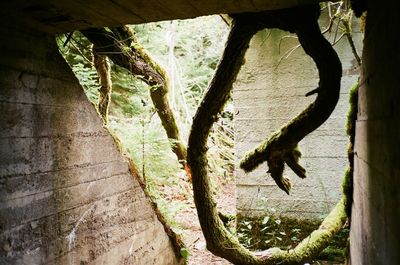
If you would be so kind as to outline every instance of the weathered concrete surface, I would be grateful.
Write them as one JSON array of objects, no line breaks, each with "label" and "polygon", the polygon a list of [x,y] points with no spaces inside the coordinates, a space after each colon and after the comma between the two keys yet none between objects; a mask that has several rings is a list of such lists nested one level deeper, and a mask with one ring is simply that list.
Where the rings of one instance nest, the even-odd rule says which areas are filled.
[{"label": "weathered concrete surface", "polygon": [[81,87],[66,63],[58,53],[53,37],[17,28],[0,26],[2,56],[0,61],[0,264],[178,264],[168,237],[138,183],[130,173],[126,162],[119,152],[114,140],[102,126],[102,121],[85,96]]},{"label": "weathered concrete surface", "polygon": [[117,25],[134,24],[156,21],[188,18],[192,18],[205,15],[234,13],[243,12],[252,12],[291,7],[299,5],[322,2],[321,0],[239,0],[235,1],[229,0],[172,0],[168,1],[150,0],[115,0],[111,1],[97,0],[82,1],[72,0],[15,0],[11,1],[3,1],[0,5],[1,18],[15,22],[21,22],[22,24],[53,33],[65,32],[92,27],[117,26]]},{"label": "weathered concrete surface", "polygon": [[361,86],[359,96],[359,107],[356,128],[354,188],[354,201],[352,210],[351,233],[351,265],[358,265],[372,264],[377,265],[391,265],[400,264],[400,141],[400,95],[399,82],[400,42],[397,34],[400,23],[398,12],[400,5],[398,1],[388,1],[381,5],[375,1],[369,1],[364,47]]},{"label": "weathered concrete surface", "polygon": [[[237,165],[237,206],[238,214],[249,217],[265,215],[268,208],[276,208],[277,214],[289,217],[313,219],[319,219],[326,215],[339,199],[341,195],[341,186],[342,176],[347,164],[347,137],[345,133],[345,124],[348,107],[348,90],[357,79],[359,70],[346,38],[342,38],[335,46],[343,65],[343,76],[341,86],[341,95],[338,105],[328,121],[317,130],[301,141],[300,146],[303,156],[300,163],[306,168],[308,177],[304,180],[299,179],[290,169],[285,170],[285,174],[291,178],[293,185],[291,195],[288,196],[278,188],[270,176],[266,173],[267,169],[266,163],[247,175]],[[238,160],[248,151],[257,146],[262,141],[304,109],[313,101],[315,96],[305,97],[304,95],[318,86],[318,72],[312,59],[305,54],[301,47],[297,49],[287,58],[282,60],[286,52],[298,44],[298,40],[289,33],[274,29],[261,31],[252,40],[246,55],[246,62],[240,71],[238,79],[235,84],[233,95],[235,107],[235,142],[236,156]],[[353,36],[359,51],[361,51],[361,34],[355,26]],[[328,19],[324,17],[319,25],[328,26]],[[333,38],[334,33],[326,37]]]}]

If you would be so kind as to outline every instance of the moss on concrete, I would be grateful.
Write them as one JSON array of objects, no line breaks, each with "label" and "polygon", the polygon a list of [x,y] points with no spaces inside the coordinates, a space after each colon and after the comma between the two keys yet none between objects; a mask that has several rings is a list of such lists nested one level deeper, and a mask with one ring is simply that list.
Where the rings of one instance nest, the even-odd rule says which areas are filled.
[{"label": "moss on concrete", "polygon": [[354,149],[356,118],[357,120],[358,100],[358,91],[359,85],[357,81],[350,90],[349,105],[349,110],[347,115],[346,132],[349,137],[349,142],[347,152],[348,156],[349,166],[346,171],[343,179],[342,186],[344,196],[345,200],[345,205],[346,213],[349,219],[351,216],[351,209],[353,194],[353,183],[354,161]]}]

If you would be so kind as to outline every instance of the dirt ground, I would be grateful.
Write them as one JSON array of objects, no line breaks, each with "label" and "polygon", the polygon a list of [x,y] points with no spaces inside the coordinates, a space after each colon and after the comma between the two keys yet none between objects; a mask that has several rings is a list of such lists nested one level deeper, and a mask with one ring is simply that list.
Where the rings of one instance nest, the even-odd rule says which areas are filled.
[{"label": "dirt ground", "polygon": [[[189,249],[190,254],[188,262],[189,265],[220,265],[233,264],[225,260],[214,255],[206,249],[206,245],[197,216],[195,205],[193,202],[189,208],[181,212],[176,216],[176,220],[184,230],[183,239],[186,245]],[[235,214],[236,204],[236,199],[234,182],[232,180],[231,182],[223,184],[219,190],[219,194],[215,197],[219,208],[224,214]]]}]

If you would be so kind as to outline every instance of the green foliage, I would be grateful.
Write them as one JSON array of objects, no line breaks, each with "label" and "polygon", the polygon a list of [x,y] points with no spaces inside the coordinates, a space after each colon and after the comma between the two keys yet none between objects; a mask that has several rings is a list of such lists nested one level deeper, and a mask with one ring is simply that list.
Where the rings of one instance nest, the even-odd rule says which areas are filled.
[{"label": "green foliage", "polygon": [[[293,249],[299,242],[305,238],[319,226],[320,222],[309,220],[301,220],[293,218],[281,217],[276,217],[275,209],[271,208],[266,216],[250,218],[238,216],[237,233],[240,242],[248,248],[255,250],[263,250],[273,247],[277,247],[288,250]],[[347,239],[349,234],[349,229],[343,229],[336,234],[328,246],[318,257],[318,259],[343,262],[344,260],[344,249],[347,243]]]},{"label": "green foliage", "polygon": [[266,249],[272,247],[279,247],[283,249],[291,249],[296,246],[299,242],[310,234],[314,229],[318,228],[318,223],[311,221],[298,221],[300,220],[284,217],[277,217],[275,208],[270,208],[268,214],[258,218],[251,218],[239,216],[238,221],[238,238],[245,246],[251,249]]},{"label": "green foliage", "polygon": [[[188,207],[188,201],[191,197],[189,183],[187,183],[185,174],[171,150],[169,141],[152,104],[149,94],[149,86],[128,71],[111,63],[112,92],[108,128],[118,139],[124,152],[133,160],[146,183],[146,189],[153,198],[164,217],[178,230],[175,218],[177,213]],[[170,93],[170,102],[178,118],[180,128],[187,136],[191,123],[192,117],[213,73],[222,52],[224,41],[228,28],[218,16],[190,20],[159,22],[132,26],[140,43],[153,54],[152,59],[160,63],[166,68],[171,80]],[[66,41],[66,35],[57,36],[57,40],[60,51],[77,77],[90,101],[97,107],[100,86],[96,70],[92,62],[91,44],[80,32],[74,32],[71,39],[64,45]],[[210,140],[212,161],[211,166],[215,175],[227,177],[233,172],[233,135],[231,126],[232,112],[227,110],[223,115]]]},{"label": "green foliage", "polygon": [[199,102],[217,65],[223,49],[228,28],[217,15],[189,20],[182,20],[153,23],[132,26],[140,42],[167,70],[170,76],[178,77],[174,87],[170,88],[177,90],[182,89],[183,95],[189,104],[193,111]]},{"label": "green foliage", "polygon": [[111,74],[113,89],[111,104],[111,115],[117,117],[126,118],[130,118],[142,116],[146,113],[152,112],[151,104],[150,99],[148,95],[148,88],[146,84],[138,78],[134,76],[125,69],[115,65],[113,65]]},{"label": "green foliage", "polygon": [[353,188],[354,160],[354,149],[355,135],[358,106],[358,97],[359,83],[358,81],[350,88],[349,103],[349,109],[347,114],[346,131],[349,138],[349,143],[347,149],[347,153],[348,157],[349,165],[345,173],[342,183],[342,187],[345,200],[345,206],[347,217],[351,220],[351,211],[353,199]]},{"label": "green foliage", "polygon": [[358,97],[358,93],[359,85],[358,81],[350,87],[349,98],[349,109],[347,114],[346,131],[346,132],[350,139],[350,142],[354,142],[355,128],[355,120],[357,119]]},{"label": "green foliage", "polygon": [[95,68],[92,62],[92,53],[90,48],[91,46],[90,42],[85,38],[78,32],[74,32],[71,38],[65,47],[64,44],[67,39],[65,35],[61,35],[56,38],[59,48],[60,52],[64,57],[67,62],[78,79],[83,88],[85,93],[89,99],[93,104],[97,104],[99,95],[98,90],[100,88],[99,79]]},{"label": "green foliage", "polygon": [[[228,31],[228,27],[218,15],[187,20],[167,21],[132,26],[140,43],[151,53],[156,61],[162,65],[166,70],[170,80],[170,90],[169,97],[171,105],[175,112],[180,126],[180,130],[186,139],[190,129],[192,118],[214,72],[221,56]],[[216,124],[210,136],[209,147],[209,159],[211,175],[222,180],[232,179],[234,164],[233,143],[233,130],[232,125],[233,109],[232,102],[229,102],[225,110]]]},{"label": "green foliage", "polygon": [[190,254],[189,250],[186,248],[182,248],[180,251],[181,256],[185,259],[187,260],[189,258]]}]

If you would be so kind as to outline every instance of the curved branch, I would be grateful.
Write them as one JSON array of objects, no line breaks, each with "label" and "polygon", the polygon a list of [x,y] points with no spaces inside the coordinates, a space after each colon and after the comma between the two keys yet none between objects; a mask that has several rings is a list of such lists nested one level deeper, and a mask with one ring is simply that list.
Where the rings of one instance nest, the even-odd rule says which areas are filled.
[{"label": "curved branch", "polygon": [[298,22],[294,29],[304,50],[315,62],[319,72],[320,79],[318,88],[306,95],[318,93],[315,101],[296,117],[252,151],[246,154],[240,163],[240,167],[247,172],[254,169],[263,162],[267,161],[270,174],[280,188],[289,194],[290,188],[290,181],[286,178],[282,176],[285,162],[300,178],[306,178],[305,169],[298,164],[300,153],[297,149],[298,142],[325,122],[333,111],[339,98],[340,87],[340,83],[342,72],[341,63],[336,53],[330,44],[323,36],[320,31],[317,21],[311,19],[308,15],[303,22]]},{"label": "curved branch", "polygon": [[[290,252],[274,249],[258,253],[253,253],[240,244],[235,236],[226,230],[218,215],[216,204],[212,196],[207,169],[207,139],[212,126],[227,100],[234,81],[244,60],[244,56],[253,35],[260,29],[276,27],[294,32],[297,28],[301,36],[301,44],[305,46],[306,52],[311,53],[319,69],[323,69],[321,77],[319,96],[315,107],[309,107],[311,114],[304,112],[300,115],[304,123],[297,121],[286,126],[287,130],[295,135],[291,136],[286,133],[280,133],[284,136],[273,138],[273,150],[280,146],[291,148],[292,153],[283,152],[283,156],[293,168],[297,168],[297,159],[299,155],[295,150],[296,142],[302,139],[303,135],[312,131],[316,124],[320,124],[330,115],[324,110],[325,115],[319,114],[315,108],[326,108],[325,104],[329,104],[332,109],[338,100],[333,97],[334,104],[330,103],[326,96],[330,97],[331,93],[325,90],[329,87],[337,85],[337,78],[325,77],[327,64],[322,60],[331,60],[332,53],[320,36],[320,30],[315,37],[318,26],[316,21],[319,13],[319,5],[314,5],[284,10],[268,11],[260,13],[247,13],[234,15],[232,26],[222,58],[214,76],[194,118],[189,138],[188,153],[188,163],[191,168],[195,202],[200,222],[207,244],[207,248],[214,254],[224,258],[235,264],[278,264],[298,264],[298,260],[308,260],[320,252],[334,234],[343,224],[345,219],[342,200],[331,214],[332,219],[327,219],[319,229],[296,248]],[[323,50],[319,50],[319,54],[328,49],[330,56],[316,55],[314,51],[322,46]],[[310,245],[308,240],[312,240],[316,244]],[[313,44],[314,38],[317,38],[317,43]],[[335,84],[324,84],[329,81]],[[290,143],[283,143],[284,139]],[[335,63],[337,57],[333,56]],[[302,171],[299,167],[296,171]],[[335,74],[339,68],[334,71]]]},{"label": "curved branch", "polygon": [[227,100],[228,100],[232,85],[244,61],[244,56],[252,36],[258,31],[250,25],[241,24],[234,20],[232,26],[222,58],[214,76],[193,120],[188,147],[188,163],[192,173],[192,180],[194,192],[194,198],[200,222],[207,244],[207,248],[215,254],[229,260],[235,264],[251,264],[259,260],[251,252],[242,246],[236,238],[225,229],[219,217],[211,192],[207,169],[207,159],[206,155],[207,149],[206,145],[208,136],[212,126]]}]

